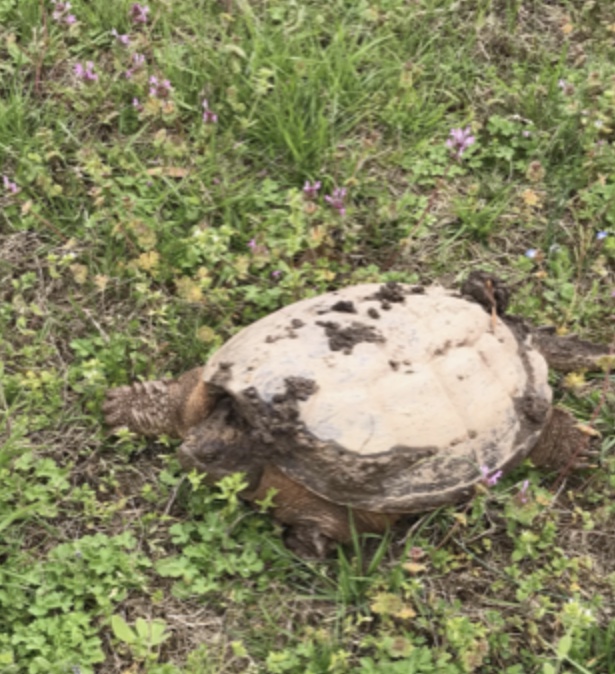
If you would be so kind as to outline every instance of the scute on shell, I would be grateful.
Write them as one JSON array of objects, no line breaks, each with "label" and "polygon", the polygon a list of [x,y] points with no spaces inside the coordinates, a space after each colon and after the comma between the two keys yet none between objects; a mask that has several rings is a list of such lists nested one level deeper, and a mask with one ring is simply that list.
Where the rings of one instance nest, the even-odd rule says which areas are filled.
[{"label": "scute on shell", "polygon": [[253,432],[255,451],[292,478],[330,501],[376,512],[413,512],[463,499],[481,476],[481,465],[492,471],[506,468],[525,457],[536,442],[550,412],[551,397],[545,359],[499,317],[494,326],[492,317],[479,305],[437,286],[421,289],[403,285],[364,284],[304,300],[269,315],[238,333],[213,356],[205,368],[205,379],[220,386],[236,400],[236,407]]}]

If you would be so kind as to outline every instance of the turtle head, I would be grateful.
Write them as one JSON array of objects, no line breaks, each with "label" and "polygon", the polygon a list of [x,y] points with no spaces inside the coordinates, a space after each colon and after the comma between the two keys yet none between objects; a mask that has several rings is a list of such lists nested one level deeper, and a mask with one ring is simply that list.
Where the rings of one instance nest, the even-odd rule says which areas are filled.
[{"label": "turtle head", "polygon": [[178,450],[178,458],[184,469],[207,473],[209,482],[214,482],[225,476],[242,471],[246,476],[250,488],[254,488],[258,483],[263,468],[254,449],[256,442],[252,439],[246,423],[237,412],[233,399],[228,395],[222,395],[217,400],[211,412],[205,420],[190,428]]}]

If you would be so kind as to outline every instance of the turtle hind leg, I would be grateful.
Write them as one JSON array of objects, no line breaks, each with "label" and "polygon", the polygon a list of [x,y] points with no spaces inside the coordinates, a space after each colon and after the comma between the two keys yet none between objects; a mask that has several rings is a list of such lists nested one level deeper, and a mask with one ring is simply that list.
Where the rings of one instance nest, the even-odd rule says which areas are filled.
[{"label": "turtle hind leg", "polygon": [[593,454],[590,443],[591,437],[587,430],[580,425],[572,414],[561,408],[553,407],[550,417],[536,445],[528,456],[537,467],[560,470],[571,468],[581,468],[587,466],[587,460],[591,458]]},{"label": "turtle hind leg", "polygon": [[206,418],[210,410],[212,396],[208,394],[208,388],[202,377],[202,367],[188,371],[178,379],[140,382],[131,385],[110,389],[107,393],[103,408],[106,423],[114,430],[125,428],[136,433],[147,436],[154,436],[162,434],[183,438],[188,429]]}]

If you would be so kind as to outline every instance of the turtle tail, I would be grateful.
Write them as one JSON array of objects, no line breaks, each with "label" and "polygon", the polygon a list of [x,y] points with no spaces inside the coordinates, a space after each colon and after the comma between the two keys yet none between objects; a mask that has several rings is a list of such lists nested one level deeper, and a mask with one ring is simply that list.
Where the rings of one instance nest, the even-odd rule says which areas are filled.
[{"label": "turtle tail", "polygon": [[551,368],[564,372],[568,372],[583,369],[593,371],[608,370],[615,364],[615,351],[613,346],[598,344],[583,340],[574,335],[566,336],[557,335],[554,328],[549,327],[531,328],[532,343],[542,354]]}]

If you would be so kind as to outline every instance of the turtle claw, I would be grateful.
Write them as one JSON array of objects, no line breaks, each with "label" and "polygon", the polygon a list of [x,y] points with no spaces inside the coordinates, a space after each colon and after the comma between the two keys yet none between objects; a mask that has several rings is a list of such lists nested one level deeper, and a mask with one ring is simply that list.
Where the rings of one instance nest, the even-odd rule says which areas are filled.
[{"label": "turtle claw", "polygon": [[584,462],[575,462],[573,466],[573,468],[575,471],[579,470],[583,470],[594,469],[598,468],[598,465],[596,464]]},{"label": "turtle claw", "polygon": [[580,450],[577,454],[571,457],[570,465],[573,470],[584,470],[598,467],[595,460],[599,460],[600,456],[600,452],[589,448],[588,446]]},{"label": "turtle claw", "polygon": [[130,409],[132,387],[128,386],[121,386],[107,391],[105,400],[102,406],[102,410],[106,425],[110,427],[112,434],[123,428],[129,428],[128,410]]},{"label": "turtle claw", "polygon": [[601,433],[590,425],[582,423],[575,424],[575,428],[582,433],[592,438],[601,438]]}]

